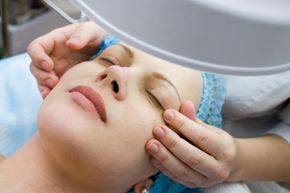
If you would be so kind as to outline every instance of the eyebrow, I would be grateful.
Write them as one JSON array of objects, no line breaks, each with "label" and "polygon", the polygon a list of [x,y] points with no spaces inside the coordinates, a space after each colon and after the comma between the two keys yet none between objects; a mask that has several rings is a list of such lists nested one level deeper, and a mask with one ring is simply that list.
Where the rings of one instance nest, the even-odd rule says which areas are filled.
[{"label": "eyebrow", "polygon": [[116,46],[118,46],[122,47],[130,58],[133,58],[134,57],[134,53],[126,46],[122,44],[116,44]]},{"label": "eyebrow", "polygon": [[178,99],[181,106],[181,98],[177,88],[176,87],[172,82],[163,75],[161,73],[157,72],[153,72],[152,75],[156,78],[163,80],[170,84],[174,89],[175,90],[178,97]]}]

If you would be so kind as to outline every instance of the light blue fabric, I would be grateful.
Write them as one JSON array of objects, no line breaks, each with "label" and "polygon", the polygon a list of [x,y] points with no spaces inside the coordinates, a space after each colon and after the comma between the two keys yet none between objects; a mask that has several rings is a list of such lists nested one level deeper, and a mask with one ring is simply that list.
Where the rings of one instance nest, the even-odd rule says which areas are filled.
[{"label": "light blue fabric", "polygon": [[10,156],[28,140],[36,132],[36,122],[37,112],[41,103],[41,97],[38,91],[36,82],[30,72],[29,68],[30,58],[26,53],[3,60],[0,60],[0,152],[6,156]]},{"label": "light blue fabric", "polygon": [[[30,60],[27,54],[23,54],[18,56],[0,61],[0,150],[5,156],[9,156],[15,152],[20,147],[36,132],[36,118],[38,110],[42,100],[37,88],[37,85],[33,77],[29,71],[29,66]],[[224,101],[225,93],[225,83],[223,79],[215,75],[207,73],[203,73],[203,93],[200,106],[199,106],[197,114],[198,118],[209,124],[221,127],[221,109]],[[203,192],[199,189],[189,189],[173,181],[163,174],[161,173],[157,175],[155,183],[150,189],[150,193],[198,193]],[[103,42],[98,53],[93,58],[99,55],[107,47],[117,43],[119,40],[112,36],[108,36]]]}]

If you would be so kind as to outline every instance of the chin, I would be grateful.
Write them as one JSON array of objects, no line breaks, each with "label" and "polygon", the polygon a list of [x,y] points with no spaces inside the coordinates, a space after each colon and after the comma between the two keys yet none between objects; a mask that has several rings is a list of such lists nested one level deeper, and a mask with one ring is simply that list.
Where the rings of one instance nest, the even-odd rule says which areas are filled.
[{"label": "chin", "polygon": [[51,104],[49,101],[45,101],[42,105],[38,114],[38,129],[39,135],[41,139],[45,146],[51,150],[49,151],[61,151],[60,154],[67,153],[71,152],[76,150],[81,142],[80,136],[82,128],[83,122],[81,118],[73,111],[66,105],[61,105],[56,102]]}]

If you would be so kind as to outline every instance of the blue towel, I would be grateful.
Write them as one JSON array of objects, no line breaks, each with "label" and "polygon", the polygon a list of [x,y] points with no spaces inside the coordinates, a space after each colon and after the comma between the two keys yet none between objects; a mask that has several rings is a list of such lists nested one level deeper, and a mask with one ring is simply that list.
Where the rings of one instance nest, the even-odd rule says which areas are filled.
[{"label": "blue towel", "polygon": [[10,156],[25,143],[29,140],[36,130],[37,113],[42,100],[38,90],[36,82],[29,70],[30,58],[26,53],[6,59],[0,60],[0,152],[6,156]]}]

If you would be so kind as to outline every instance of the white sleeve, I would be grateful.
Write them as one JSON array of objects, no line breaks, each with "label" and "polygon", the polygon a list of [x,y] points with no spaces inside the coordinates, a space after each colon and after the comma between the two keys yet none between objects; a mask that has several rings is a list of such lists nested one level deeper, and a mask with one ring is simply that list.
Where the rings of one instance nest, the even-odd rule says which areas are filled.
[{"label": "white sleeve", "polygon": [[286,107],[286,108],[282,110],[279,114],[279,116],[281,120],[282,121],[273,127],[273,128],[266,132],[267,133],[275,134],[280,136],[282,137],[290,143],[290,102]]}]

